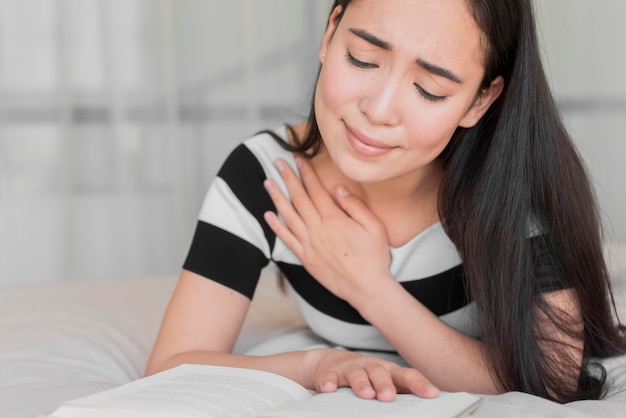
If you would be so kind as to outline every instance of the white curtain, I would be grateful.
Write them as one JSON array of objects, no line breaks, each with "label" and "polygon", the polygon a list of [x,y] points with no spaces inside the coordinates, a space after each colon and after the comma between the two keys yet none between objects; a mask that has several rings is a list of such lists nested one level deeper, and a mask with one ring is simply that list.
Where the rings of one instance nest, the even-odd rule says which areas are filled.
[{"label": "white curtain", "polygon": [[0,0],[0,284],[71,279],[101,279],[170,274],[178,272],[190,241],[198,211],[209,181],[234,145],[260,129],[299,119],[305,114],[316,68],[316,53],[330,2],[315,0]]},{"label": "white curtain", "polygon": [[[0,0],[0,284],[80,279],[90,280],[176,274],[182,264],[206,188],[227,153],[240,141],[260,129],[302,119],[306,113],[317,67],[317,50],[331,0]],[[626,242],[625,164],[626,68],[625,50],[626,32],[621,21],[626,5],[622,0],[537,0],[549,63],[548,68],[568,122],[595,179],[609,228],[615,239]]]},{"label": "white curtain", "polygon": [[626,244],[626,38],[626,26],[623,21],[626,14],[626,3],[622,0],[535,0],[539,12],[541,33],[543,37],[547,71],[550,77],[567,126],[575,141],[591,176],[599,202],[605,230],[604,240]]}]

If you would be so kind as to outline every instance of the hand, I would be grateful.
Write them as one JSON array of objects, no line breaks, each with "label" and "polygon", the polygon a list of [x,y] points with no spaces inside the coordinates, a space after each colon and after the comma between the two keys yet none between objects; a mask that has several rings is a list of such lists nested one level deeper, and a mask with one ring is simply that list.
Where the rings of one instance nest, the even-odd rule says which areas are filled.
[{"label": "hand", "polygon": [[278,160],[276,165],[288,189],[292,202],[282,193],[273,180],[266,180],[265,185],[278,211],[286,223],[281,223],[275,213],[265,212],[265,219],[276,234],[296,255],[310,274],[332,293],[350,303],[378,288],[384,279],[391,279],[389,269],[391,259],[386,231],[383,225],[365,205],[362,201],[347,192],[345,188],[339,187],[335,194],[336,202],[324,187],[308,161],[297,157],[302,183],[286,162]]},{"label": "hand", "polygon": [[417,370],[412,368],[403,368],[392,362],[347,351],[336,349],[321,349],[311,351],[316,361],[312,368],[312,382],[315,389],[320,392],[333,392],[339,387],[351,387],[355,394],[361,398],[370,399],[376,398],[381,401],[392,401],[398,393],[412,393],[425,398],[433,398],[439,394],[439,390]]}]

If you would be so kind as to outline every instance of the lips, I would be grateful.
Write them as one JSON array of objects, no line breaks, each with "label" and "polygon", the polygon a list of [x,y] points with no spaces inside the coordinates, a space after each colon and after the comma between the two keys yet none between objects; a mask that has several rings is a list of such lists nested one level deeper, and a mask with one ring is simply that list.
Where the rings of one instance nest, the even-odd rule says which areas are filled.
[{"label": "lips", "polygon": [[395,147],[387,145],[379,141],[369,137],[362,133],[351,128],[346,125],[346,132],[348,141],[353,148],[359,153],[371,157],[380,157],[392,151]]}]

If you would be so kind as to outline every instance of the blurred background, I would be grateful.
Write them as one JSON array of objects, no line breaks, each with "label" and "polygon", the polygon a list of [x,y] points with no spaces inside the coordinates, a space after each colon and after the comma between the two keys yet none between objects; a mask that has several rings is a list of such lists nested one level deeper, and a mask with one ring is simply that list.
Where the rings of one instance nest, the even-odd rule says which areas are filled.
[{"label": "blurred background", "polygon": [[[98,280],[177,274],[186,254],[206,188],[230,149],[259,129],[302,120],[306,115],[318,62],[317,51],[331,1],[319,0],[0,0],[0,284],[72,280]],[[548,73],[567,125],[587,164],[600,201],[607,241],[626,243],[626,30],[626,3],[621,0],[536,0]]]}]

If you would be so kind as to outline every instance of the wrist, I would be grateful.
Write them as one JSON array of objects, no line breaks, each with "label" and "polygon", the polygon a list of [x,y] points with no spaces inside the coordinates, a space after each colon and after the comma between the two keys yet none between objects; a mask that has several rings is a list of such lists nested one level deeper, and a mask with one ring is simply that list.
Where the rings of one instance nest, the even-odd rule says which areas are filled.
[{"label": "wrist", "polygon": [[356,309],[366,320],[370,311],[376,312],[379,306],[383,306],[394,300],[392,295],[396,292],[398,287],[403,290],[401,286],[389,273],[383,276],[379,276],[377,280],[372,281],[359,292],[355,294],[350,302],[353,308]]},{"label": "wrist", "polygon": [[368,288],[366,292],[362,292],[358,298],[355,298],[353,307],[358,310],[362,317],[375,326],[376,318],[381,316],[392,307],[399,303],[403,303],[404,298],[407,294],[406,290],[392,277],[389,275],[382,279],[377,281],[376,285]]}]

